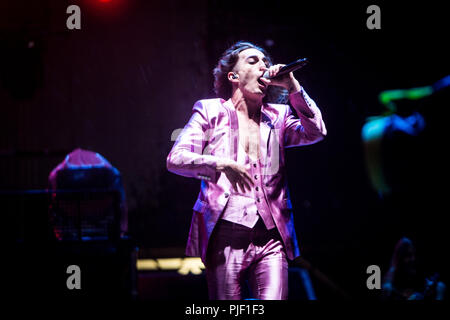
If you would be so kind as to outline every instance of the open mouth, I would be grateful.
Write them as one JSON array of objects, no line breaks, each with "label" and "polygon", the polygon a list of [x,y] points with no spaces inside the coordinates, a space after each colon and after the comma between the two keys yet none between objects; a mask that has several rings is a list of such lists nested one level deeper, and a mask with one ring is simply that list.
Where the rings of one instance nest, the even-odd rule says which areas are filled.
[{"label": "open mouth", "polygon": [[258,83],[263,86],[266,87],[266,85],[261,79],[261,78],[260,76],[257,80]]}]

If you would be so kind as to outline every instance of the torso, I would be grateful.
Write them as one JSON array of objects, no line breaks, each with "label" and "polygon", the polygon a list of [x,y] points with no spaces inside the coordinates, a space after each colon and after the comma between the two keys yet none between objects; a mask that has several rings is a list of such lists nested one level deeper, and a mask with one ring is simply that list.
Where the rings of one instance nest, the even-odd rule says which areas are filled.
[{"label": "torso", "polygon": [[240,112],[237,112],[238,119],[239,125],[239,142],[244,149],[247,155],[253,160],[259,159],[259,148],[260,136],[259,117],[257,117],[258,121],[252,120],[254,119],[249,119],[246,115]]}]

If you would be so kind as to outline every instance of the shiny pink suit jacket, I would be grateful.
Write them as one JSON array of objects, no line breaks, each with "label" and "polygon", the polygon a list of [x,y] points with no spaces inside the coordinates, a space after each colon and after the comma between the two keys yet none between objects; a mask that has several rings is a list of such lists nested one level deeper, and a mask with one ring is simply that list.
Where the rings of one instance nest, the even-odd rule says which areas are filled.
[{"label": "shiny pink suit jacket", "polygon": [[[217,158],[226,158],[236,160],[239,140],[238,120],[235,108],[230,99],[226,101],[220,98],[199,100],[193,105],[193,113],[189,121],[178,136],[172,149],[167,158],[167,169],[175,174],[201,179],[201,189],[194,206],[186,252],[187,256],[200,256],[205,263],[208,243],[214,228],[224,209],[232,191],[232,187],[225,174],[215,171]],[[294,116],[289,105],[264,103],[261,108],[260,131],[260,147],[263,190],[277,228],[282,238],[288,259],[295,259],[300,253],[294,228],[292,207],[288,192],[284,152],[284,148],[313,144],[323,139],[326,134],[326,130],[321,113],[313,100],[302,90],[288,96],[292,106],[296,111],[298,118]]]}]

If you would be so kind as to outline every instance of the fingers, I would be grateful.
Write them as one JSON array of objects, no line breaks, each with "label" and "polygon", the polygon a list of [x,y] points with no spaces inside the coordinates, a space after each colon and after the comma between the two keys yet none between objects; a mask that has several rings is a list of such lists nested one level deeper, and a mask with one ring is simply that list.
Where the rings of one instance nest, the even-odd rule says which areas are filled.
[{"label": "fingers", "polygon": [[282,64],[276,64],[278,65],[274,65],[270,67],[269,66],[268,74],[269,72],[269,77],[271,77],[275,76],[284,65]]},{"label": "fingers", "polygon": [[241,178],[238,178],[231,183],[233,188],[235,192],[239,192],[240,191],[244,193],[247,191],[245,190],[251,191],[251,188],[248,182]]},{"label": "fingers", "polygon": [[241,171],[239,174],[234,177],[234,183],[232,183],[233,187],[236,192],[238,192],[237,186],[238,187],[239,185],[240,190],[245,193],[247,190],[251,192],[251,188],[255,185],[249,174],[245,171]]},{"label": "fingers", "polygon": [[253,179],[251,177],[246,170],[243,173],[243,177],[244,181],[246,181],[249,186],[249,188],[253,187],[254,185]]},{"label": "fingers", "polygon": [[241,181],[238,181],[238,184],[242,192],[245,193],[246,191],[246,186],[245,182]]},{"label": "fingers", "polygon": [[267,84],[267,86],[272,84],[272,81],[269,79],[262,77],[260,79],[266,86]]},{"label": "fingers", "polygon": [[282,67],[286,65],[283,64],[279,64],[271,66],[267,70],[268,74],[268,78],[261,77],[260,80],[267,86],[271,85],[276,86],[280,86],[285,87],[284,83],[289,76],[289,75],[284,76],[280,78],[271,78],[275,76],[276,76]]},{"label": "fingers", "polygon": [[238,186],[238,182],[237,180],[231,183],[234,191],[237,192],[239,192],[238,188],[237,184]]},{"label": "fingers", "polygon": [[251,191],[251,186],[249,182],[244,179],[242,179],[241,182],[242,188],[241,188],[244,193],[246,190]]},{"label": "fingers", "polygon": [[[251,189],[254,185],[253,179],[251,177],[245,168],[244,167],[240,173],[240,182],[242,183],[243,187],[247,189],[249,190],[247,191],[251,191]],[[242,190],[245,191],[244,189]]]},{"label": "fingers", "polygon": [[251,191],[251,188],[255,185],[253,180],[248,172],[244,166],[236,164],[234,164],[226,174],[235,192],[239,192],[238,188],[240,188],[242,192],[246,192],[246,190]]}]

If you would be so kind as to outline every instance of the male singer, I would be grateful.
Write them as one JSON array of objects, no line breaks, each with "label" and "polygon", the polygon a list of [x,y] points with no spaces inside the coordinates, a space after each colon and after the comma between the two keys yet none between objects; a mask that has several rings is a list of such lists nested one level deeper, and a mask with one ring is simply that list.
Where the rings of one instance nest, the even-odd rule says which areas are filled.
[{"label": "male singer", "polygon": [[[201,256],[206,268],[209,295],[211,299],[242,299],[242,281],[248,279],[253,297],[257,299],[286,299],[288,292],[288,260],[300,255],[294,228],[292,208],[288,193],[284,154],[285,148],[315,143],[323,139],[326,134],[326,129],[319,109],[295,78],[292,72],[276,77],[282,65],[273,65],[265,50],[249,42],[238,42],[225,51],[214,71],[214,89],[219,98],[201,100],[195,103],[192,116],[179,136],[167,158],[167,170],[180,175],[201,179],[201,189],[194,207],[186,254],[190,256]],[[287,96],[298,117],[294,116],[289,105],[271,103],[283,96]],[[262,77],[267,70],[269,76]]]}]

